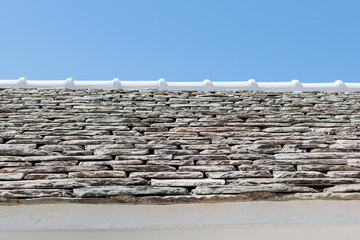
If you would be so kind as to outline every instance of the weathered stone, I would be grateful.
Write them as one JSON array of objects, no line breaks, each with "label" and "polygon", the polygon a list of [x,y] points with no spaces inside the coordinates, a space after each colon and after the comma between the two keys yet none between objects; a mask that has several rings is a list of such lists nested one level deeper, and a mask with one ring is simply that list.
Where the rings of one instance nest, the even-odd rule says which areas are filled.
[{"label": "weathered stone", "polygon": [[274,171],[273,174],[274,178],[320,178],[327,177],[326,174],[320,173],[322,172],[310,171],[297,171],[293,172],[279,171]]},{"label": "weathered stone", "polygon": [[100,126],[94,125],[96,126],[91,126],[87,125],[86,127],[85,125],[85,129],[90,130],[103,130],[120,131],[129,131],[130,129],[129,127],[125,126]]},{"label": "weathered stone", "polygon": [[172,179],[170,180],[168,179],[151,179],[151,185],[154,186],[173,186],[171,187],[180,186],[186,186],[184,187],[197,186],[216,185],[224,185],[226,180],[218,179]]},{"label": "weathered stone", "polygon": [[98,140],[88,139],[84,140],[78,139],[80,140],[69,140],[60,142],[59,144],[66,145],[93,145],[106,144],[112,144],[116,142],[112,140],[103,141],[105,140]]},{"label": "weathered stone", "polygon": [[271,128],[266,128],[263,130],[264,132],[277,133],[286,133],[299,132],[303,133],[305,132],[309,132],[310,130],[310,128],[308,127],[269,127]]},{"label": "weathered stone", "polygon": [[162,155],[192,155],[200,153],[196,150],[175,150],[161,149],[157,149],[153,152],[155,152],[155,154]]},{"label": "weathered stone", "polygon": [[[0,160],[0,167],[29,167],[33,165],[31,163],[23,162],[1,162]],[[0,170],[1,172],[1,168]]]},{"label": "weathered stone", "polygon": [[85,148],[86,150],[91,151],[102,149],[130,149],[134,148],[134,145],[132,144],[104,144],[100,145],[86,145]]},{"label": "weathered stone", "polygon": [[275,159],[281,160],[282,159],[290,159],[288,160],[297,159],[345,159],[360,158],[360,153],[355,153],[339,152],[335,152],[317,153],[313,153],[309,152],[311,153],[297,153],[293,154],[289,153],[285,154],[275,154]]},{"label": "weathered stone", "polygon": [[0,151],[4,151],[17,150],[30,149],[34,149],[36,148],[36,144],[0,144]]},{"label": "weathered stone", "polygon": [[[80,156],[68,156],[56,155],[54,156],[39,156],[25,157],[19,158],[20,160],[21,161],[65,161],[70,161],[74,160],[85,161],[104,160],[112,160],[112,157],[109,155],[100,155]],[[19,160],[15,160],[18,161],[19,161]],[[0,159],[1,161],[1,157]]]},{"label": "weathered stone", "polygon": [[237,170],[231,165],[213,165],[211,166],[181,166],[179,167],[179,171],[192,171],[199,172],[197,171],[206,172],[224,172]]},{"label": "weathered stone", "polygon": [[[36,163],[35,162],[35,166],[71,166],[78,165],[79,161],[73,160],[71,161],[47,161]],[[31,162],[30,165],[31,167]]]},{"label": "weathered stone", "polygon": [[[238,166],[238,169],[242,171],[250,171],[261,170],[278,171],[295,171],[295,169],[294,165],[249,165],[246,164]],[[298,170],[300,170],[299,168]]]},{"label": "weathered stone", "polygon": [[0,181],[0,189],[69,189],[85,187],[93,186],[122,185],[147,185],[147,180],[140,178],[102,178],[82,179],[71,178],[67,179],[63,179],[41,180],[31,180],[9,181]]},{"label": "weathered stone", "polygon": [[23,133],[26,134],[31,134],[44,135],[63,136],[72,136],[72,135],[76,136],[80,136],[84,135],[86,136],[101,135],[105,135],[109,134],[109,132],[105,130],[97,130],[99,131],[93,130],[67,130],[63,130],[42,131],[28,131]]},{"label": "weathered stone", "polygon": [[277,160],[270,159],[268,160],[257,160],[253,161],[253,164],[256,165],[291,165],[318,165],[322,164],[327,165],[346,165],[349,161],[345,159],[301,159]]},{"label": "weathered stone", "polygon": [[148,165],[163,165],[180,166],[185,166],[194,165],[194,161],[190,160],[150,160],[145,163]]},{"label": "weathered stone", "polygon": [[244,153],[246,154],[231,154],[227,157],[232,160],[251,160],[268,159],[273,159],[274,157],[273,155],[263,154],[254,153],[250,154]]},{"label": "weathered stone", "polygon": [[221,149],[217,150],[204,150],[200,151],[200,153],[198,154],[205,155],[227,155],[232,153],[233,152],[229,149]]},{"label": "weathered stone", "polygon": [[277,183],[292,184],[302,186],[332,186],[337,184],[360,183],[360,179],[352,178],[248,178],[246,179],[241,179],[227,180],[227,182],[231,185],[241,185],[246,186],[253,185],[272,184]]},{"label": "weathered stone", "polygon": [[336,142],[328,147],[332,150],[359,150],[360,148],[360,140],[336,140]]},{"label": "weathered stone", "polygon": [[341,165],[328,165],[324,164],[322,165],[299,165],[297,166],[297,170],[302,171],[360,171],[360,166]]},{"label": "weathered stone", "polygon": [[267,184],[269,185],[257,186],[228,186],[230,185],[222,186],[200,186],[195,188],[192,192],[194,194],[202,195],[217,194],[237,194],[253,192],[275,192],[279,193],[298,192],[317,192],[316,190],[308,187],[301,187],[292,185],[284,184]]},{"label": "weathered stone", "polygon": [[346,184],[342,185],[339,185],[332,187],[324,189],[324,192],[332,192],[336,193],[351,192],[360,192],[360,184]]},{"label": "weathered stone", "polygon": [[286,199],[293,200],[359,200],[360,198],[360,193],[334,193],[327,192],[323,193],[297,193],[292,196],[284,197],[284,200],[288,200]]},{"label": "weathered stone", "polygon": [[124,194],[139,195],[181,195],[188,194],[187,188],[179,187],[164,187],[142,186],[108,186],[106,187],[97,187],[74,189],[74,194],[78,197],[84,198],[95,197],[103,197],[120,195]]},{"label": "weathered stone", "polygon": [[48,179],[63,179],[68,178],[68,175],[66,174],[54,174],[38,173],[30,173],[32,174],[28,174],[23,178],[26,180],[31,180]]},{"label": "weathered stone", "polygon": [[153,143],[155,144],[135,144],[135,147],[138,149],[178,149],[176,145],[163,144],[159,144]]},{"label": "weathered stone", "polygon": [[176,132],[226,132],[245,131],[260,131],[260,129],[256,127],[178,127],[180,128],[175,128],[171,129],[171,131]]},{"label": "weathered stone", "polygon": [[176,156],[176,154],[173,158],[176,160],[191,160],[195,161],[202,160],[228,160],[227,156],[225,155],[192,155]]},{"label": "weathered stone", "polygon": [[103,170],[108,169],[107,167],[103,166],[94,165],[88,166],[78,166],[74,165],[76,166],[38,166],[26,168],[17,168],[19,169],[12,168],[6,168],[0,169],[0,172],[9,173],[14,173],[18,172],[27,173],[65,173],[69,172],[86,171],[90,171]]},{"label": "weathered stone", "polygon": [[252,161],[246,160],[200,160],[196,162],[196,165],[234,165],[234,166],[246,164],[252,164]]},{"label": "weathered stone", "polygon": [[15,148],[13,149],[9,148],[1,150],[0,148],[0,155],[5,156],[43,156],[48,155],[48,152],[35,149],[26,149],[28,148],[20,149]]},{"label": "weathered stone", "polygon": [[54,189],[23,189],[19,190],[0,190],[0,197],[9,198],[35,198],[54,197],[71,197],[70,191],[66,190]]},{"label": "weathered stone", "polygon": [[74,150],[78,150],[82,151],[85,150],[81,147],[77,145],[45,145],[38,148],[45,151],[58,152],[69,151]]},{"label": "weathered stone", "polygon": [[166,154],[168,155],[140,155],[136,156],[126,155],[119,155],[115,157],[115,160],[140,160],[144,161],[153,160],[172,160],[172,155],[170,154]]},{"label": "weathered stone", "polygon": [[112,165],[140,165],[144,163],[144,161],[138,160],[114,160],[110,161],[92,161],[80,162],[79,165],[82,166],[99,165],[107,166]]},{"label": "weathered stone", "polygon": [[130,177],[136,177],[156,179],[194,179],[203,178],[203,175],[205,175],[201,172],[131,172],[130,175]]},{"label": "weathered stone", "polygon": [[271,173],[269,171],[263,170],[261,171],[241,171],[221,172],[208,172],[207,171],[206,176],[210,178],[221,179],[227,179],[246,178],[261,178],[272,177]]},{"label": "weathered stone", "polygon": [[148,154],[149,150],[147,149],[97,149],[93,152],[97,155],[132,155],[130,156],[137,155],[143,155]]},{"label": "weathered stone", "polygon": [[160,172],[167,171],[171,172],[176,171],[176,168],[166,165],[110,165],[112,166],[114,170],[118,171],[135,172]]},{"label": "weathered stone", "polygon": [[19,180],[23,178],[24,176],[24,174],[22,173],[3,173],[2,169],[0,169],[0,180]]},{"label": "weathered stone", "polygon": [[198,134],[194,132],[145,132],[145,136],[158,137],[167,137],[180,136],[182,137],[187,136],[189,137],[194,136],[194,137],[198,136]]},{"label": "weathered stone", "polygon": [[327,174],[328,177],[337,178],[360,178],[360,172],[359,170],[357,171],[329,171]]},{"label": "weathered stone", "polygon": [[231,148],[227,145],[223,144],[222,145],[216,144],[209,144],[205,145],[180,145],[182,149],[189,150],[210,150],[225,149],[229,149]]},{"label": "weathered stone", "polygon": [[69,172],[69,178],[124,178],[126,177],[126,173],[123,171],[83,171],[81,172]]}]

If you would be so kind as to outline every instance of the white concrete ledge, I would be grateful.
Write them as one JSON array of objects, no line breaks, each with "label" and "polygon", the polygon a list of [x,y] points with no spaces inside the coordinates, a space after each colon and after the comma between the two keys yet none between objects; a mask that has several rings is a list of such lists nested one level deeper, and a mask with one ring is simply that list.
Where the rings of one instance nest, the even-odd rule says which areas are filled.
[{"label": "white concrete ledge", "polygon": [[360,83],[345,83],[340,80],[330,83],[302,83],[297,80],[293,80],[290,82],[256,82],[253,78],[247,81],[229,82],[224,81],[218,82],[212,82],[211,80],[207,79],[201,82],[168,82],[164,79],[160,79],[156,81],[122,81],[117,78],[110,80],[84,81],[80,80],[76,81],[71,78],[64,80],[28,80],[25,78],[21,78],[16,80],[0,80],[0,88],[57,88],[80,89],[151,89],[174,90],[196,90],[200,91],[221,90],[241,90],[264,91],[283,91],[287,92],[300,91],[316,91],[339,92],[349,92],[360,91]]},{"label": "white concrete ledge", "polygon": [[248,226],[223,228],[219,227],[215,228],[199,228],[177,229],[152,229],[108,230],[61,230],[39,231],[0,231],[0,238],[7,240],[62,240],[66,239],[87,240],[97,240],[101,239],[108,240],[188,240],[240,240],[244,239],[249,240],[323,240],[358,240],[360,233],[359,225],[353,224],[347,225],[303,225],[269,226]]},{"label": "white concrete ledge", "polygon": [[358,201],[295,201],[275,202],[269,201],[187,204],[161,205],[132,205],[62,204],[36,205],[0,206],[0,239],[36,240],[49,239],[59,240],[68,239],[91,240],[103,239],[162,240],[204,239],[211,240],[223,239],[230,240],[246,239],[251,240],[266,239],[273,240],[305,240],[309,239],[316,240],[351,240],[359,240],[360,228],[360,206]]},{"label": "white concrete ledge", "polygon": [[122,205],[111,204],[107,205],[85,204],[60,204],[5,206],[0,206],[0,231],[31,230],[57,230],[118,229],[172,229],[195,228],[213,228],[254,226],[299,225],[311,225],[356,224],[360,226],[360,206],[358,201],[327,201],[315,200],[313,201],[290,201],[280,202],[266,201],[244,202],[185,204],[163,205]]}]

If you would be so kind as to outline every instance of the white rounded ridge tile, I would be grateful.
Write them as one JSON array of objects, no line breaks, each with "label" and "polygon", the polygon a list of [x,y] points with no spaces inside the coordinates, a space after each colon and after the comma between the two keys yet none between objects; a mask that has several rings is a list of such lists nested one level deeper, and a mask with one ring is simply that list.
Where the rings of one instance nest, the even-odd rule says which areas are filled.
[{"label": "white rounded ridge tile", "polygon": [[340,80],[336,80],[335,82],[321,83],[302,83],[296,79],[289,82],[257,82],[253,79],[249,79],[248,81],[212,81],[208,78],[201,82],[168,82],[162,78],[156,81],[122,81],[117,78],[110,80],[99,80],[95,81],[81,80],[73,80],[72,78],[68,78],[65,80],[28,80],[23,77],[16,80],[0,80],[0,88],[58,88],[81,89],[152,89],[175,90],[193,90],[197,91],[222,90],[241,90],[264,91],[294,92],[297,91],[314,91],[337,92],[351,92],[360,91],[360,83],[346,83]]}]

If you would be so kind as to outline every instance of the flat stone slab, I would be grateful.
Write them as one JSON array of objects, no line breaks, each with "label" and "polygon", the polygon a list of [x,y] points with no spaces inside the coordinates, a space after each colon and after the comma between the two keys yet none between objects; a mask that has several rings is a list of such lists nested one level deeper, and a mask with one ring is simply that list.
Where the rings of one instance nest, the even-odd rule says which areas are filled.
[{"label": "flat stone slab", "polygon": [[25,174],[23,173],[0,173],[0,180],[19,180],[23,178]]},{"label": "flat stone slab", "polygon": [[175,179],[168,180],[158,179],[152,179],[151,181],[151,185],[154,186],[184,186],[186,187],[191,186],[195,186],[214,185],[225,185],[225,180],[219,179]]},{"label": "flat stone slab", "polygon": [[125,194],[132,195],[172,195],[176,194],[177,195],[181,195],[188,194],[187,188],[179,187],[163,187],[141,186],[108,186],[106,187],[98,187],[74,189],[75,196],[84,198],[91,197],[96,197],[113,196]]},{"label": "flat stone slab", "polygon": [[202,186],[196,187],[193,191],[194,194],[202,195],[217,194],[237,194],[253,192],[283,192],[281,193],[288,192],[317,192],[316,190],[308,187],[301,187],[292,185],[284,184],[267,184],[269,185],[257,186]]}]

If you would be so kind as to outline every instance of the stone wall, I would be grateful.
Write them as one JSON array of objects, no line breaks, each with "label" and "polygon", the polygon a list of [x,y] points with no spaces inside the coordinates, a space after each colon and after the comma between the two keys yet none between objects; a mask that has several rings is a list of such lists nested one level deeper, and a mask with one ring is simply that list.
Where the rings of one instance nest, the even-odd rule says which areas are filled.
[{"label": "stone wall", "polygon": [[360,199],[360,97],[360,93],[296,92],[208,91],[114,90],[22,89],[0,89],[0,198],[3,203],[27,203],[52,201],[89,202],[170,203],[176,202],[255,200],[259,199],[278,200],[303,199]]}]

